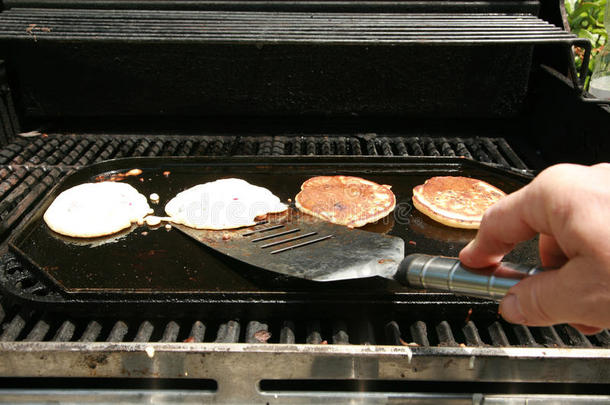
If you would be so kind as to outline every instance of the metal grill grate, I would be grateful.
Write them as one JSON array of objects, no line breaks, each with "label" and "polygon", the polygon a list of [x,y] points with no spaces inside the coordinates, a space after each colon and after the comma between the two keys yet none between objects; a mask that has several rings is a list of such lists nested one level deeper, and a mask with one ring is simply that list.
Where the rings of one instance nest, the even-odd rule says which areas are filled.
[{"label": "metal grill grate", "polygon": [[374,133],[348,136],[180,136],[50,135],[45,135],[35,138],[20,138],[0,150],[0,165],[10,165],[81,166],[113,158],[140,156],[225,156],[248,155],[359,155],[382,156],[461,156],[483,162],[495,164],[508,168],[528,169],[503,138],[477,137],[470,138],[417,136],[379,136]]},{"label": "metal grill grate", "polygon": [[[594,336],[586,336],[568,325],[535,328],[509,324],[501,320],[484,319],[480,320],[428,322],[406,318],[389,321],[366,319],[359,321],[311,319],[301,321],[297,324],[290,320],[229,320],[225,322],[187,319],[141,319],[135,320],[115,318],[81,319],[77,318],[71,319],[45,313],[39,313],[20,306],[0,303],[0,341],[113,342],[185,342],[319,344],[365,344],[402,346],[479,347],[559,347],[610,348],[610,333],[606,330]],[[14,272],[19,272],[20,264],[8,253],[2,259],[0,266],[12,266]]]},{"label": "metal grill grate", "polygon": [[470,14],[382,14],[287,13],[200,11],[181,11],[95,10],[94,14],[90,10],[66,9],[23,9],[15,8],[1,14],[0,38],[17,38],[35,41],[45,39],[96,40],[177,41],[283,43],[307,42],[316,43],[360,44],[366,43],[387,44],[456,43],[490,43],[509,42],[542,43],[575,40],[576,36],[532,15]]}]

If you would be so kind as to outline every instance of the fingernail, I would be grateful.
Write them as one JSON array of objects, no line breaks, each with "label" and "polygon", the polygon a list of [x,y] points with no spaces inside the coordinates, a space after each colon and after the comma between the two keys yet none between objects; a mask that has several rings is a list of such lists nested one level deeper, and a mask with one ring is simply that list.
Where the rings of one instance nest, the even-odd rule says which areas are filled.
[{"label": "fingernail", "polygon": [[522,312],[519,302],[515,294],[508,294],[502,301],[500,305],[500,312],[503,318],[504,318],[509,322],[517,324],[522,324],[526,323],[526,319]]}]

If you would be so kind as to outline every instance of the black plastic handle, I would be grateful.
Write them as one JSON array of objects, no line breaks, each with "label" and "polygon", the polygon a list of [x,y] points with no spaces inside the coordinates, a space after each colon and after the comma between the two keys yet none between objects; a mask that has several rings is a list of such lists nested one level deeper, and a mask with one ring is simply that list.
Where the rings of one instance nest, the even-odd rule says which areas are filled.
[{"label": "black plastic handle", "polygon": [[458,294],[496,300],[501,300],[512,286],[516,284],[523,278],[537,273],[544,270],[542,268],[504,262],[492,268],[482,269],[470,269],[462,265],[458,258],[454,258],[421,254],[410,254],[402,261],[394,278],[403,285],[447,291]]}]

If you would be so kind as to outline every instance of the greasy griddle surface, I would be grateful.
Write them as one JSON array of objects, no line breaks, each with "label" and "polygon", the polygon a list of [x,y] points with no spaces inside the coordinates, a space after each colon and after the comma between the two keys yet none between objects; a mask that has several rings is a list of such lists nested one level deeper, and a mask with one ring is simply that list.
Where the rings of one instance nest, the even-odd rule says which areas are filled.
[{"label": "greasy griddle surface", "polygon": [[[509,193],[526,184],[527,178],[462,159],[412,159],[408,158],[345,160],[335,158],[298,161],[278,158],[250,159],[188,158],[134,158],[105,162],[82,169],[69,176],[40,204],[36,213],[11,241],[12,250],[33,265],[43,277],[47,277],[67,293],[90,294],[101,293],[226,294],[257,292],[302,292],[311,291],[354,295],[372,293],[409,293],[410,289],[381,278],[322,283],[294,279],[244,265],[217,253],[189,238],[175,229],[168,230],[164,227],[134,226],[121,234],[103,238],[86,240],[64,237],[51,231],[41,218],[45,210],[60,192],[75,185],[108,177],[137,168],[143,171],[140,176],[128,176],[121,180],[132,185],[146,196],[154,192],[160,195],[159,204],[151,204],[157,215],[164,216],[164,205],[177,193],[191,186],[223,178],[236,177],[269,189],[284,202],[295,197],[304,181],[313,176],[341,174],[360,176],[378,183],[391,185],[397,199],[395,212],[377,223],[362,228],[376,232],[386,232],[404,239],[407,253],[415,252],[455,256],[465,244],[475,236],[476,231],[450,228],[430,220],[412,207],[412,188],[434,175],[460,175],[482,179]],[[507,258],[517,262],[536,264],[536,243],[529,242],[522,245]]]}]

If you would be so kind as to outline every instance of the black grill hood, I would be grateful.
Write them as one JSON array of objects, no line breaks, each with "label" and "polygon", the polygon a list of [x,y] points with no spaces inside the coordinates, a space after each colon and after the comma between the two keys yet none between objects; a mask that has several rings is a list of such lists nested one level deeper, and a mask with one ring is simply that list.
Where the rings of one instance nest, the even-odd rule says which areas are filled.
[{"label": "black grill hood", "polygon": [[329,2],[188,1],[108,2],[8,1],[0,17],[0,58],[6,61],[9,81],[24,121],[68,122],[78,119],[99,120],[119,119],[143,122],[141,118],[205,120],[220,117],[297,117],[374,118],[378,120],[404,116],[413,119],[504,119],[523,115],[531,92],[531,75],[542,62],[567,75],[571,61],[569,45],[589,46],[564,30],[556,2],[517,1]]}]

